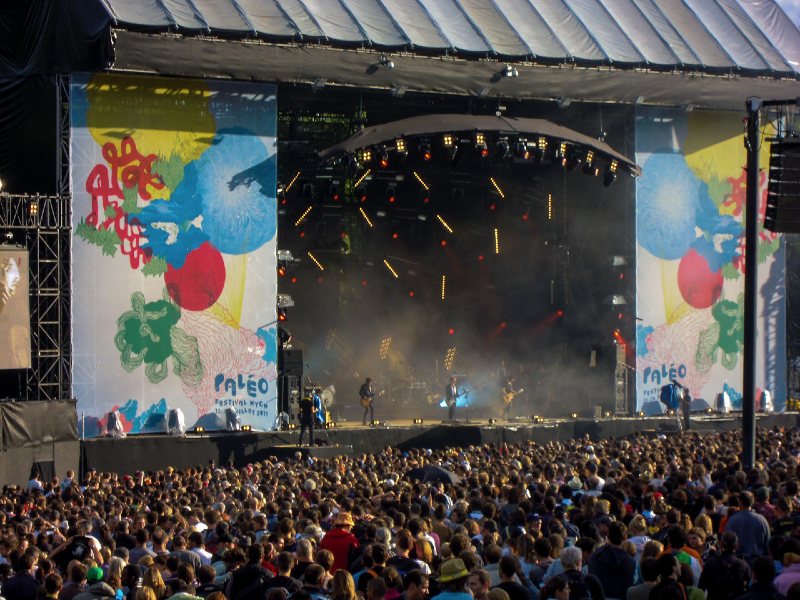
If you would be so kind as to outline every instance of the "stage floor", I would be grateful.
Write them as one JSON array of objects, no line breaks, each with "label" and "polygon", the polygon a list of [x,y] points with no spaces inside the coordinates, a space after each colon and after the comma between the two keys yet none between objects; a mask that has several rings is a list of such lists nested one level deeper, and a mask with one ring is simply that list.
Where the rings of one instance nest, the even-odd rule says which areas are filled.
[{"label": "stage floor", "polygon": [[[530,419],[524,421],[506,421],[490,424],[486,421],[470,423],[461,422],[416,424],[408,420],[390,421],[384,426],[363,426],[358,422],[341,423],[334,428],[323,431],[315,430],[315,439],[326,439],[333,447],[324,454],[354,454],[378,452],[388,446],[404,451],[413,448],[437,448],[489,444],[513,443],[530,440],[540,443],[573,439],[587,435],[593,440],[624,437],[639,432],[674,434],[676,430],[675,417],[658,416],[643,418],[556,419],[534,424]],[[236,467],[297,451],[299,429],[286,431],[264,432],[227,432],[191,434],[182,437],[166,435],[134,435],[124,439],[94,438],[82,441],[84,462],[83,467],[93,467],[100,471],[131,474],[138,470],[160,470],[170,466],[181,469],[207,465],[210,459],[219,465],[231,460]],[[741,414],[725,415],[700,415],[692,417],[692,430],[707,433],[730,431],[741,427]],[[800,426],[800,412],[757,415],[757,426],[770,428]]]}]

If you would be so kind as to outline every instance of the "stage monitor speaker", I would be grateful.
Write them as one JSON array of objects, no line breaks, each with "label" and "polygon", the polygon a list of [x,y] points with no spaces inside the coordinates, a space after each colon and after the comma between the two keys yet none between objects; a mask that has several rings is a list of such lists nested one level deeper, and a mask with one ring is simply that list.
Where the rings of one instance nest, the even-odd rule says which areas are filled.
[{"label": "stage monitor speaker", "polygon": [[230,407],[225,409],[226,429],[228,431],[239,431],[241,428],[241,421],[235,409],[235,408]]},{"label": "stage monitor speaker", "polygon": [[175,435],[184,436],[186,431],[184,415],[181,409],[170,409],[168,415],[168,429],[170,434]]},{"label": "stage monitor speaker", "polygon": [[281,359],[279,367],[280,374],[287,376],[293,376],[301,379],[303,375],[304,360],[303,359],[303,349],[284,349],[278,352]]}]

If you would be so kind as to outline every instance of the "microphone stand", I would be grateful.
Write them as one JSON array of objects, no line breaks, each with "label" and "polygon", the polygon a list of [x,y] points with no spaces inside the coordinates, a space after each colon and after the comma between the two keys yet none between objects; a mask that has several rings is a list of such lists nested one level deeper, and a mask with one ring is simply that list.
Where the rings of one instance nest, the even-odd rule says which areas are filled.
[{"label": "microphone stand", "polygon": [[465,423],[467,424],[471,424],[471,422],[469,416],[469,396],[470,390],[465,390],[467,391],[464,391],[466,414]]}]

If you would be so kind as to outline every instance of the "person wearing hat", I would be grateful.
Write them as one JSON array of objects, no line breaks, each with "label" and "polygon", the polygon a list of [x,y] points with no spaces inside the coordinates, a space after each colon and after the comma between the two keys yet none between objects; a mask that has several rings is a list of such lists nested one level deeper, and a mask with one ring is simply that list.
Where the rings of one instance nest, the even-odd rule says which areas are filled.
[{"label": "person wearing hat", "polygon": [[468,591],[467,585],[469,577],[469,573],[464,563],[461,559],[455,558],[446,561],[442,564],[438,581],[440,593],[435,597],[440,600],[473,600],[472,596]]},{"label": "person wearing hat", "polygon": [[[115,598],[117,592],[103,581],[103,572],[101,568],[97,567],[91,567],[87,573],[87,586],[86,591],[75,596],[73,600],[99,600],[105,598]],[[5,585],[2,593],[5,595]],[[6,596],[8,598],[13,596]]]},{"label": "person wearing hat", "polygon": [[337,515],[332,531],[327,533],[320,544],[320,549],[328,550],[332,552],[334,556],[334,562],[331,572],[334,573],[340,569],[346,570],[348,568],[352,554],[359,545],[357,538],[351,532],[354,522],[351,514],[346,512],[342,512]]}]

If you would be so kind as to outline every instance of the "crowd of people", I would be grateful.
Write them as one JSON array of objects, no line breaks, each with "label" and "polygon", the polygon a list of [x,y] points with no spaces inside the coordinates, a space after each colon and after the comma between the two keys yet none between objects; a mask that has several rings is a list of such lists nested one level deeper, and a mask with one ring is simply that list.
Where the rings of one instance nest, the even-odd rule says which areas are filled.
[{"label": "crowd of people", "polygon": [[380,453],[328,459],[273,459],[239,468],[229,464],[119,476],[90,470],[81,478],[68,471],[64,480],[41,481],[36,474],[26,486],[4,486],[0,498],[0,594],[6,600],[57,598],[61,600],[148,600],[204,598],[211,600],[510,600],[779,600],[800,600],[800,486],[798,482],[800,428],[758,430],[755,466],[743,469],[739,433],[660,435],[637,434],[624,439],[588,440],[407,451],[386,448]]}]

